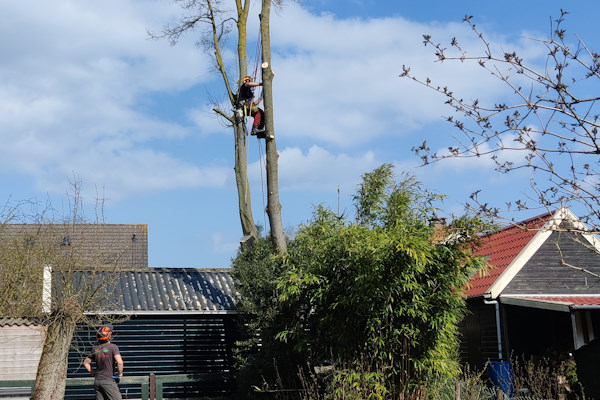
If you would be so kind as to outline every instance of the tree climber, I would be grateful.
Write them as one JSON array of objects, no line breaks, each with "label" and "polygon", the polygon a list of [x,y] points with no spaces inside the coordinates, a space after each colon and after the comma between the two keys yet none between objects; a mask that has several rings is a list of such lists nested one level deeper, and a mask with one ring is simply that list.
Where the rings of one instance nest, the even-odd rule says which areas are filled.
[{"label": "tree climber", "polygon": [[262,86],[262,83],[254,82],[250,76],[245,76],[239,90],[237,98],[237,106],[239,110],[238,115],[240,118],[244,116],[249,115],[253,117],[253,126],[251,132],[252,135],[257,135],[259,138],[264,136],[265,129],[264,116],[264,111],[258,107],[263,98],[261,97],[254,101],[254,88],[258,86]]}]

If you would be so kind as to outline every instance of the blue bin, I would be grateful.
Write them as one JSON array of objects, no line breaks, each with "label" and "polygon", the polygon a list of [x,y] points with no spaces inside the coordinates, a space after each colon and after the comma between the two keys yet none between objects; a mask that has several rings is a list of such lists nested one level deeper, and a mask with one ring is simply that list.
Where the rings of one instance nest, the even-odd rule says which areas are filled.
[{"label": "blue bin", "polygon": [[490,361],[488,365],[488,375],[495,386],[499,387],[504,393],[512,398],[514,390],[513,377],[513,372],[512,365],[510,361]]}]

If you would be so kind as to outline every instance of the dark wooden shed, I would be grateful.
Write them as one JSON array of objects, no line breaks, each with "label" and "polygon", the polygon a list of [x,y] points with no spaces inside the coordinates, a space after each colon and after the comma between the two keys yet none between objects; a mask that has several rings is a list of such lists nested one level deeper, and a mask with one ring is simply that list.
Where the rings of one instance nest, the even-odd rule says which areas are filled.
[{"label": "dark wooden shed", "polygon": [[[125,366],[124,375],[129,376],[180,374],[209,374],[212,378],[205,382],[170,384],[165,386],[165,398],[197,398],[207,395],[224,395],[233,391],[233,348],[237,335],[234,284],[228,269],[158,268],[122,271],[116,280],[114,290],[111,294],[110,308],[89,314],[106,315],[106,320],[117,318],[129,318],[123,322],[114,324],[114,343],[120,347]],[[94,328],[82,328],[77,332],[69,358],[68,377],[89,377],[81,363],[96,341]],[[93,388],[79,387],[67,389],[66,399],[85,399],[93,397]],[[124,398],[140,398],[140,386],[125,387],[121,388]],[[80,271],[81,279],[85,279],[92,271]],[[99,271],[94,271],[95,280]]]}]

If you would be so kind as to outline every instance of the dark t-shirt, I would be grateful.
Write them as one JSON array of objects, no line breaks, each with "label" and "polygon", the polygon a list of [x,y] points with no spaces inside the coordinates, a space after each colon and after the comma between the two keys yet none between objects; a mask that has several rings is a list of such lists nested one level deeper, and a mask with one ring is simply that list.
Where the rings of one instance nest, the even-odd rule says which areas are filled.
[{"label": "dark t-shirt", "polygon": [[114,356],[120,354],[118,346],[111,343],[104,343],[95,347],[88,357],[92,360],[96,362],[96,370],[94,375],[96,380],[111,380],[114,373]]},{"label": "dark t-shirt", "polygon": [[253,88],[248,86],[245,83],[241,85],[238,95],[238,102],[241,103],[250,100],[254,97]]}]

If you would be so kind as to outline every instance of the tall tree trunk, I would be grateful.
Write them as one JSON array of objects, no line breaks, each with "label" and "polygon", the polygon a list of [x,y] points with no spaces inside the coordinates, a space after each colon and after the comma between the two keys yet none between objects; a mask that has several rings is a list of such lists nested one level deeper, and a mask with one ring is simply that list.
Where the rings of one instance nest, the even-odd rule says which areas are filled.
[{"label": "tall tree trunk", "polygon": [[248,180],[246,145],[246,138],[243,126],[244,121],[236,121],[234,124],[235,146],[235,172],[238,195],[238,201],[240,218],[243,234],[245,236],[249,235],[255,238],[259,236],[254,222],[251,205],[251,198]]},{"label": "tall tree trunk", "polygon": [[[248,75],[247,38],[247,24],[250,8],[251,0],[234,0],[237,18],[230,18],[229,9],[221,8],[225,6],[221,0],[182,1],[182,6],[186,11],[178,26],[165,28],[163,35],[154,37],[167,37],[174,43],[178,41],[183,32],[192,30],[201,25],[207,27],[203,32],[202,43],[212,44],[212,54],[215,67],[222,77],[233,110],[238,109],[237,96],[243,76]],[[227,110],[222,109],[219,104],[215,104],[214,111],[232,125],[234,135],[235,157],[235,176],[238,195],[238,206],[243,235],[257,238],[258,234],[253,218],[247,168],[247,146],[244,126],[237,118],[234,110],[233,115]],[[230,69],[226,66],[221,47],[221,41],[226,38],[230,28],[229,24],[235,20],[237,30],[237,58],[239,75],[236,80],[230,79],[228,73]],[[248,241],[249,245],[254,241]]]},{"label": "tall tree trunk", "polygon": [[[247,163],[247,148],[245,132],[242,122],[234,116],[231,120],[233,124],[235,143],[235,173],[238,196],[238,205],[243,236],[249,235],[257,239],[258,234],[254,220],[252,211],[250,189],[248,180]],[[230,89],[229,92],[231,102],[235,110],[236,107],[236,100],[234,95],[239,91],[241,80],[247,73],[247,55],[246,51],[247,33],[247,22],[250,4],[249,0],[244,1],[240,0],[236,0],[238,37],[238,42],[237,46],[239,78],[237,89],[235,93]],[[215,49],[218,56],[217,63],[227,86],[227,76],[224,63],[220,55],[216,30],[214,38],[216,44]]]},{"label": "tall tree trunk", "polygon": [[274,125],[274,113],[272,87],[272,83],[274,75],[271,66],[270,31],[270,18],[271,0],[262,0],[261,23],[262,59],[262,71],[266,134],[266,162],[267,184],[267,212],[269,219],[272,240],[275,248],[281,253],[287,251],[287,246],[282,222],[281,211],[282,207],[279,201],[278,174],[278,155],[276,145]]},{"label": "tall tree trunk", "polygon": [[68,355],[76,326],[76,321],[71,314],[62,314],[54,313],[50,320],[45,339],[44,346],[40,360],[36,377],[35,388],[32,398],[34,400],[63,400],[65,392],[68,362]]}]

